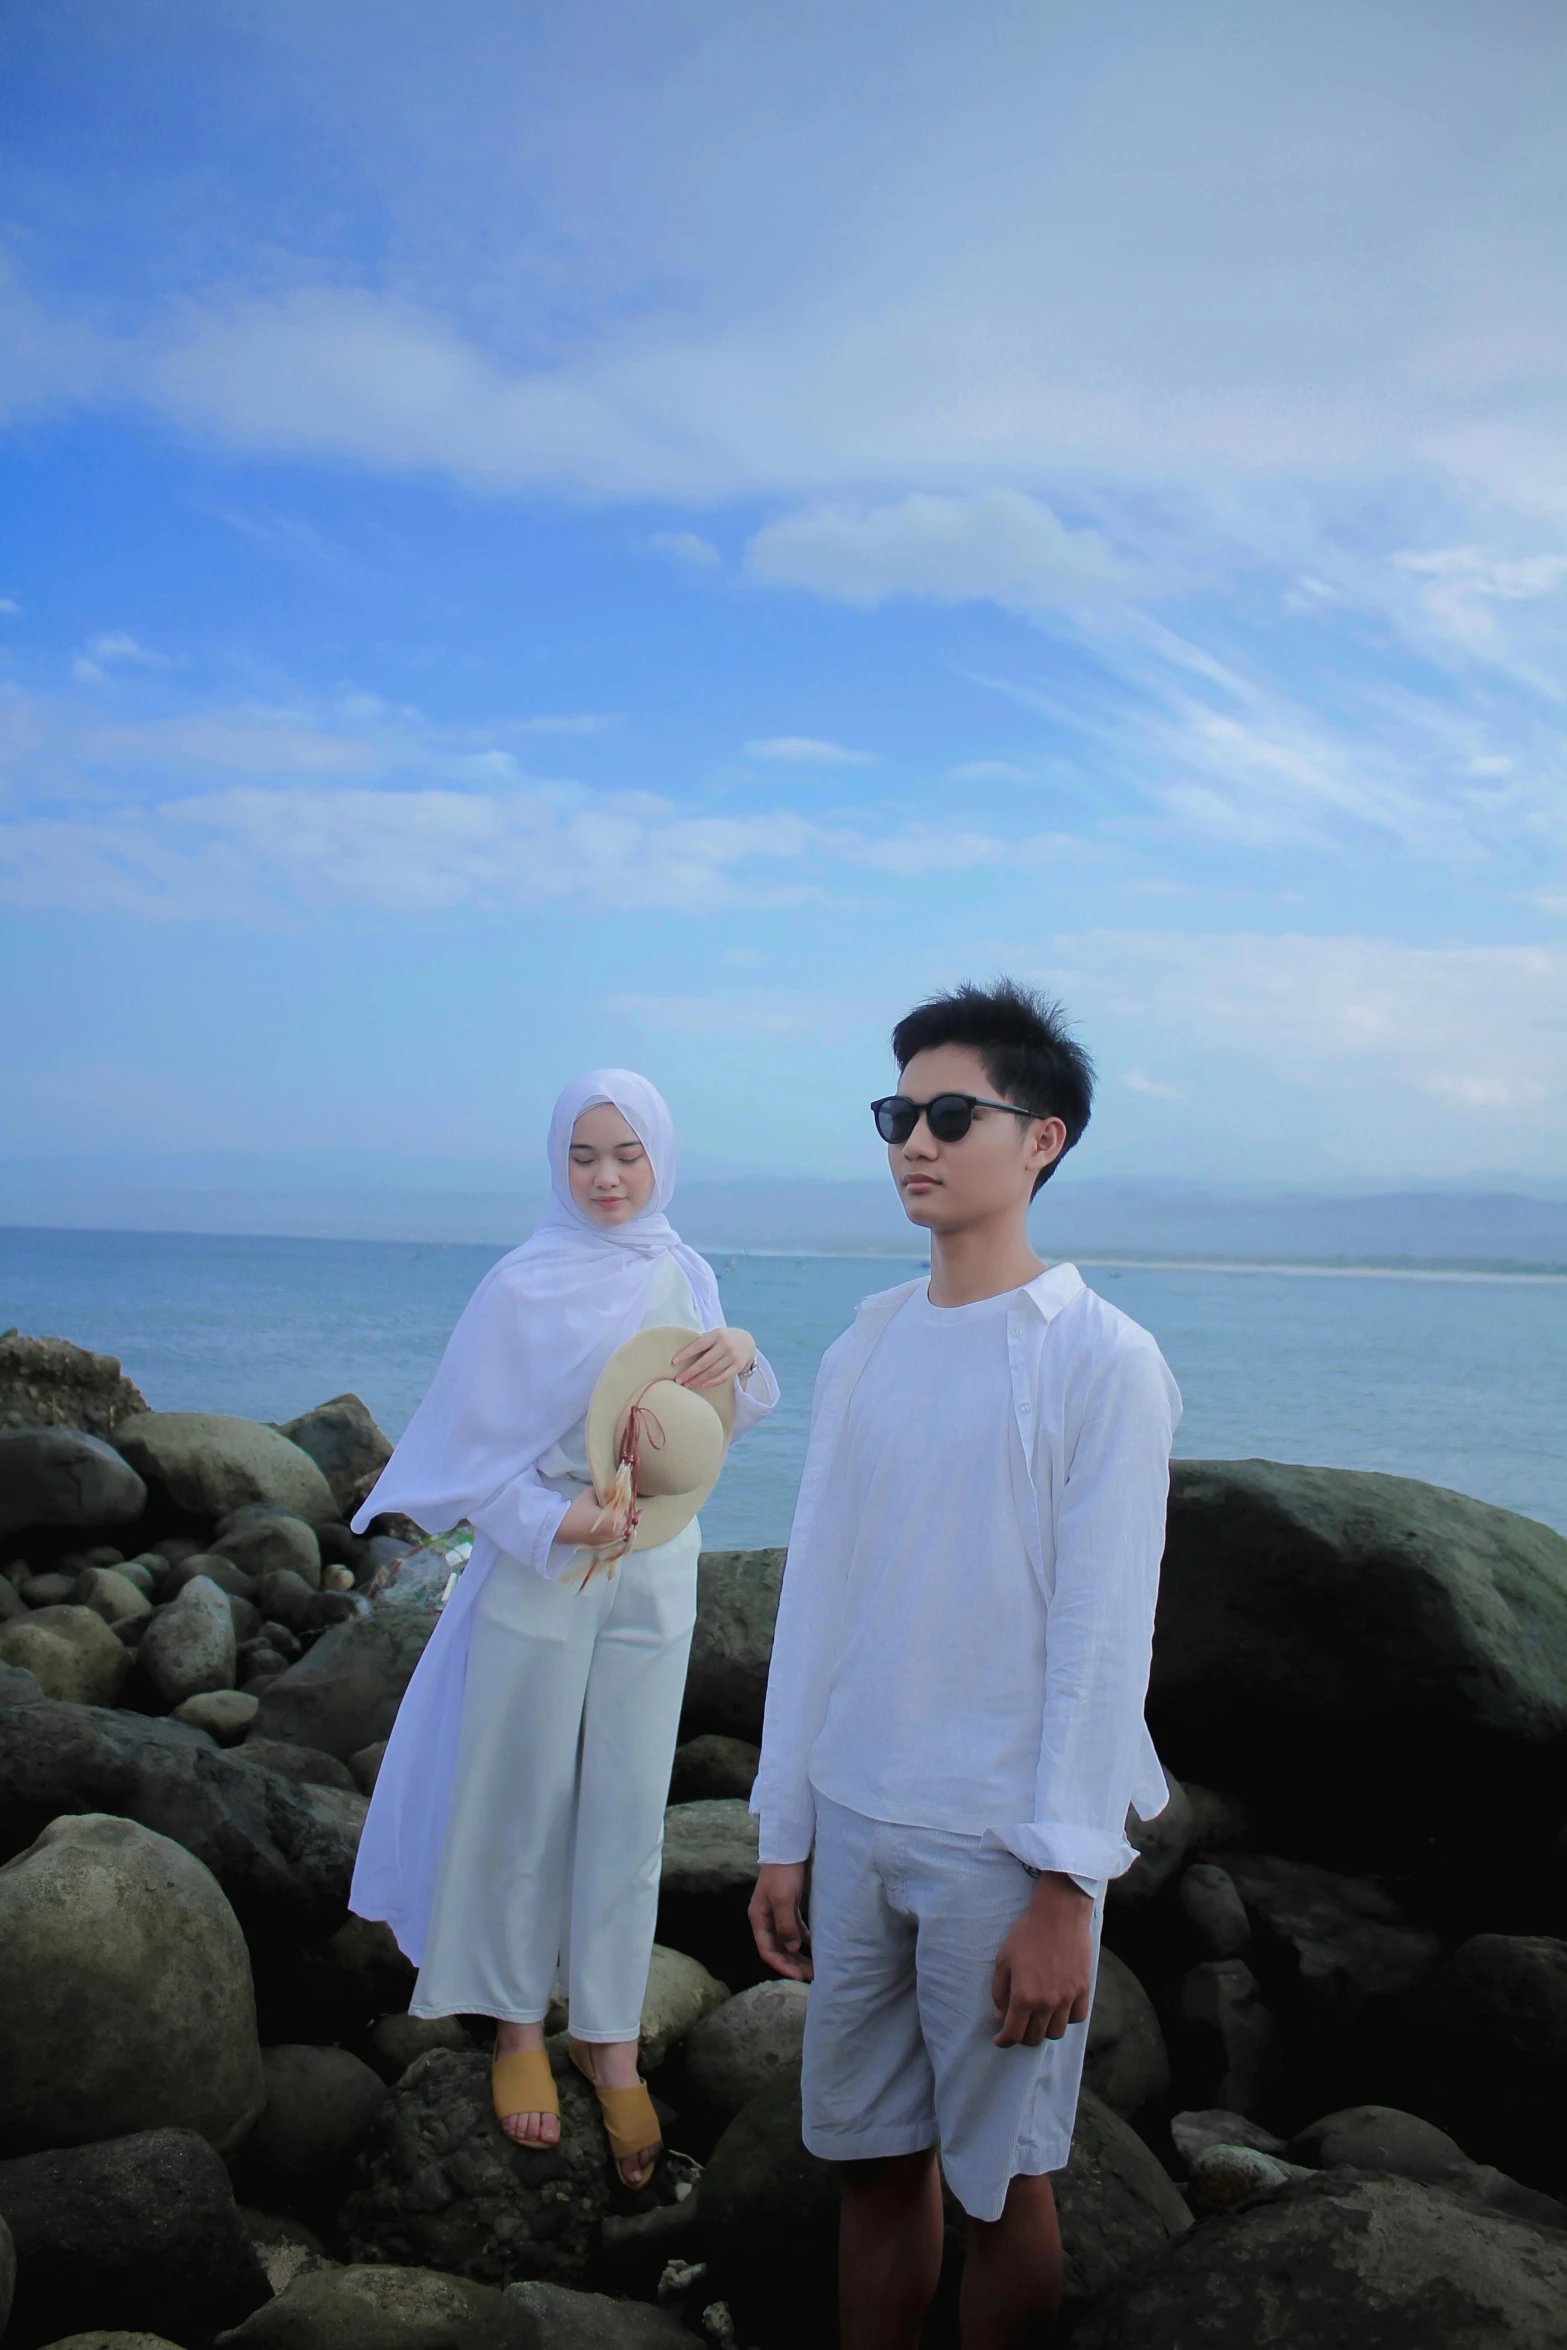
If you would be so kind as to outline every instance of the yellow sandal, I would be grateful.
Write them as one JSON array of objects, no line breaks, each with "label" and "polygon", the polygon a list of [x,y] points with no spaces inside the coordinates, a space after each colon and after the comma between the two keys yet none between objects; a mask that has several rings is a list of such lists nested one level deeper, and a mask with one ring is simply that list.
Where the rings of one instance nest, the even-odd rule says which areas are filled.
[{"label": "yellow sandal", "polygon": [[[492,2100],[496,2116],[502,2123],[512,2115],[535,2112],[559,2116],[559,2098],[547,2051],[541,2048],[494,2055],[491,2074]],[[553,2151],[556,2142],[512,2139],[513,2143],[536,2151]]]},{"label": "yellow sandal", "polygon": [[600,2107],[606,2133],[622,2184],[642,2188],[652,2176],[656,2159],[647,2163],[634,2181],[626,2180],[618,2165],[639,2155],[646,2146],[661,2147],[662,2131],[646,2084],[639,2080],[633,2088],[620,2089],[601,2086],[594,2077],[592,2054],[585,2044],[571,2040],[567,2046],[572,2063],[593,2087]]}]

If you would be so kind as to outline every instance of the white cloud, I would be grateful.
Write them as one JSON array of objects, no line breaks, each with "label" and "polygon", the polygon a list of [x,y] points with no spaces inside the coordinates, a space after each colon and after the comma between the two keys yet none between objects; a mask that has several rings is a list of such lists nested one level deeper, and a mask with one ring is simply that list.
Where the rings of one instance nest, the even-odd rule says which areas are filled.
[{"label": "white cloud", "polygon": [[624,722],[619,716],[587,713],[575,715],[539,715],[510,723],[503,731],[529,735],[589,736],[618,730]]},{"label": "white cloud", "polygon": [[721,555],[714,543],[691,530],[654,533],[649,541],[652,547],[671,556],[678,561],[697,568],[715,568],[721,565]]},{"label": "white cloud", "polygon": [[19,616],[23,608],[19,602],[9,597],[0,597],[0,615],[9,616]]},{"label": "white cloud", "polygon": [[100,635],[91,640],[88,649],[91,656],[99,662],[121,661],[157,667],[167,666],[166,657],[144,647],[132,636],[123,632],[113,632]]},{"label": "white cloud", "polygon": [[914,493],[875,508],[818,505],[765,526],[749,541],[744,558],[746,572],[767,584],[803,587],[839,601],[868,607],[900,594],[953,602],[983,598],[1024,614],[1122,602],[1136,587],[1135,576],[1097,529],[1066,527],[1043,502],[1015,489],[993,488],[962,497]]},{"label": "white cloud", "polygon": [[751,740],[744,745],[745,755],[753,759],[833,767],[870,765],[876,762],[878,754],[848,748],[824,739],[800,736],[784,736]]},{"label": "white cloud", "polygon": [[1032,780],[1029,770],[1006,761],[983,759],[963,763],[949,767],[946,772],[952,780],[967,782],[1022,782]]},{"label": "white cloud", "polygon": [[1141,1069],[1134,1068],[1125,1074],[1122,1082],[1131,1090],[1145,1096],[1171,1100],[1180,1100],[1186,1098],[1185,1089],[1149,1078]]}]

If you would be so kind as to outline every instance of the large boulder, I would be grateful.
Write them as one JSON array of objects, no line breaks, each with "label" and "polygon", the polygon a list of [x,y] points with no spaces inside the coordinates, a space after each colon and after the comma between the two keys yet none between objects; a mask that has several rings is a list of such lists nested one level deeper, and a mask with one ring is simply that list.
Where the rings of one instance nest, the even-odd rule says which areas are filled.
[{"label": "large boulder", "polygon": [[13,2304],[16,2279],[16,2256],[14,2239],[4,2218],[0,2215],[0,2336],[4,2335]]},{"label": "large boulder", "polygon": [[266,2106],[243,2154],[245,2179],[252,2199],[268,2209],[284,2208],[330,2219],[349,2183],[348,2166],[352,2151],[378,2115],[388,2093],[377,2072],[343,2048],[293,2044],[266,2048],[262,2054]]},{"label": "large boulder", "polygon": [[0,1626],[0,1662],[32,1673],[44,1695],[67,1702],[99,1706],[112,1706],[131,1667],[131,1652],[97,1612],[85,1605],[46,1605]]},{"label": "large boulder", "polygon": [[1166,2247],[1189,2228],[1191,2215],[1156,2157],[1125,2121],[1088,2088],[1080,2096],[1069,2161],[1053,2182],[1065,2262],[1063,2312],[1068,2319],[1099,2298],[1122,2272]]},{"label": "large boulder", "polygon": [[532,2282],[507,2287],[506,2302],[537,2326],[541,2350],[692,2350],[694,2337],[671,2311],[634,2300],[615,2299],[603,2294],[578,2292],[561,2286]]},{"label": "large boulder", "polygon": [[758,1823],[743,1800],[728,1797],[674,1805],[666,1810],[658,1917],[659,1941],[695,1955],[721,1980],[735,1988],[762,1979],[767,1972],[756,1951],[746,1912],[757,1874]]},{"label": "large boulder", "polygon": [[1567,2238],[1486,2208],[1455,2188],[1340,2172],[1302,2182],[1210,2218],[1108,2293],[1073,2332],[1074,2350],[1296,2350],[1557,2350],[1567,2301]]},{"label": "large boulder", "polygon": [[422,2268],[357,2264],[348,2266],[317,2266],[298,2276],[243,2324],[221,2336],[221,2350],[546,2350],[546,2342],[528,2313],[510,2305],[501,2291],[451,2275],[439,2275]]},{"label": "large boulder", "polygon": [[681,2100],[688,2097],[704,2114],[723,2124],[731,2120],[751,2099],[781,2082],[792,2083],[798,2092],[808,1993],[807,1984],[779,1978],[757,1983],[726,2002],[697,2024],[684,2043],[680,2063]]},{"label": "large boulder", "polygon": [[356,1841],[345,1823],[323,1814],[304,1789],[214,1746],[206,1736],[179,1723],[41,1699],[31,1676],[0,1671],[0,1847],[15,1852],[61,1814],[111,1813],[134,1820],[181,1845],[211,1870],[228,1899],[252,1933],[292,1935],[329,1929],[343,1919]]},{"label": "large boulder", "polygon": [[1089,2087],[1117,2113],[1129,2119],[1163,2103],[1169,2093],[1171,2077],[1169,2060],[1154,2004],[1136,1975],[1112,1950],[1101,1948],[1085,2051],[1084,2077]]},{"label": "large boulder", "polygon": [[783,2078],[742,2107],[713,2148],[699,2188],[700,2247],[712,2266],[714,2287],[730,2303],[740,2340],[761,2350],[796,2350],[796,2346],[835,2338],[839,2188],[835,2167],[808,2152],[803,2144],[799,2079]]},{"label": "large boulder", "polygon": [[517,2146],[501,2130],[491,2103],[488,2056],[437,2049],[417,2059],[392,2090],[358,2157],[362,2183],[348,2196],[339,2216],[339,2232],[349,2259],[433,2267],[491,2285],[532,2278],[579,2287],[591,2282],[601,2222],[617,2196],[594,2093],[560,2051],[553,2060],[561,2107],[561,2143],[551,2150]]},{"label": "large boulder", "polygon": [[272,1680],[262,1693],[259,1733],[266,1738],[295,1745],[319,1748],[344,1760],[389,1734],[402,1696],[437,1619],[434,1607],[385,1607],[330,1627],[298,1662]]},{"label": "large boulder", "polygon": [[1556,2192],[1567,2188],[1567,2148],[1562,2117],[1567,2105],[1567,1943],[1551,1937],[1481,1934],[1464,1943],[1424,1985],[1411,2018],[1411,2073],[1429,2110],[1454,2131],[1470,2154]]},{"label": "large boulder", "polygon": [[212,1548],[255,1582],[276,1571],[293,1572],[315,1591],[321,1587],[322,1565],[320,1543],[312,1525],[292,1512],[249,1507],[226,1518],[213,1538]]},{"label": "large boulder", "polygon": [[369,1493],[394,1449],[360,1397],[347,1392],[282,1425],[280,1432],[316,1461],[332,1491],[342,1520],[350,1520]]},{"label": "large boulder", "polygon": [[85,1529],[132,1524],[141,1518],[147,1502],[147,1486],[132,1466],[104,1439],[69,1427],[0,1428],[0,1533],[35,1527]]},{"label": "large boulder", "polygon": [[1235,2112],[1254,2118],[1271,2107],[1278,2093],[1284,2070],[1284,2047],[1277,2020],[1250,1968],[1239,1957],[1198,1962],[1181,1980],[1170,1999],[1167,2014],[1177,2095],[1182,2106]]},{"label": "large boulder", "polygon": [[16,2241],[19,2283],[5,2350],[34,2350],[92,2327],[97,2333],[140,2330],[197,2350],[220,2329],[237,2323],[270,2297],[268,2281],[236,2206],[225,2166],[206,2140],[186,2129],[161,2129],[0,2163],[0,2203]]},{"label": "large boulder", "polygon": [[237,1642],[229,1595],[209,1576],[199,1575],[186,1582],[171,1603],[156,1610],[148,1622],[138,1647],[138,1662],[159,1695],[172,1708],[201,1693],[231,1688],[236,1675]]},{"label": "large boulder", "polygon": [[1107,1890],[1107,1922],[1136,1918],[1179,1872],[1192,1835],[1193,1808],[1181,1782],[1167,1772],[1169,1798],[1162,1811],[1145,1821],[1134,1812],[1128,1814],[1127,1835],[1138,1857],[1122,1875],[1111,1880]]},{"label": "large boulder", "polygon": [[760,1748],[748,1741],[716,1733],[705,1733],[677,1747],[673,1760],[669,1798],[671,1805],[719,1797],[749,1800],[760,1761]]},{"label": "large boulder", "polygon": [[119,1422],[113,1433],[114,1447],[150,1486],[186,1517],[214,1521],[249,1503],[272,1503],[313,1523],[334,1518],[337,1512],[330,1486],[311,1457],[271,1426],[230,1415],[197,1412],[147,1412]]},{"label": "large boulder", "polygon": [[1478,1848],[1496,1859],[1497,1820],[1513,1821],[1524,1852],[1559,1796],[1559,1777],[1536,1766],[1567,1733],[1567,1539],[1540,1523],[1429,1485],[1379,1474],[1237,1461],[1174,1463],[1149,1700],[1153,1735],[1182,1771],[1222,1787],[1243,1765],[1249,1793],[1262,1796],[1293,1839],[1322,1858],[1425,1858],[1435,1829],[1470,1870]]},{"label": "large boulder", "polygon": [[86,1349],[60,1337],[29,1337],[12,1328],[0,1335],[0,1429],[56,1426],[83,1430],[106,1438],[120,1420],[147,1411],[146,1399],[122,1371],[118,1358]]},{"label": "large boulder", "polygon": [[0,1867],[0,2069],[8,2085],[0,2113],[0,2151],[17,2154],[163,2127],[194,2129],[226,2154],[239,2148],[265,2101],[250,1963],[241,1927],[211,1873],[181,1846],[126,1819],[89,1815],[57,1819],[24,1854]]},{"label": "large boulder", "polygon": [[1442,1947],[1436,1934],[1411,1922],[1384,1886],[1372,1879],[1354,1878],[1301,1862],[1266,1855],[1226,1854],[1221,1861],[1248,1915],[1255,1966],[1277,1995],[1287,1987],[1316,2024],[1336,2032],[1360,2024],[1372,2013],[1380,2021],[1434,1965]]},{"label": "large boulder", "polygon": [[717,1732],[759,1744],[773,1635],[786,1553],[782,1548],[705,1552],[699,1560],[697,1614],[690,1655],[682,1720],[682,1738],[689,1739],[703,1732]]},{"label": "large boulder", "polygon": [[151,1612],[152,1602],[137,1580],[117,1568],[97,1566],[82,1570],[72,1590],[72,1604],[90,1608],[112,1627],[141,1619]]}]

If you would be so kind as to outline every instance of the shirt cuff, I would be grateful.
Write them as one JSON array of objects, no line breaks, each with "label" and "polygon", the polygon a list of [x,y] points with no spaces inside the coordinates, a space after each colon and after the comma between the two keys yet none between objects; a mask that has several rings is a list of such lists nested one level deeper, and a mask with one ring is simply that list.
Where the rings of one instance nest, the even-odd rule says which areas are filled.
[{"label": "shirt cuff", "polygon": [[1036,1872],[1065,1874],[1096,1893],[1106,1880],[1122,1875],[1138,1857],[1124,1833],[1117,1835],[1069,1823],[1019,1823],[1004,1829],[986,1828],[982,1837],[983,1848],[1007,1850]]},{"label": "shirt cuff", "polygon": [[809,1860],[814,1845],[815,1829],[814,1804],[807,1810],[793,1808],[785,1814],[754,1800],[749,1808],[759,1822],[758,1858],[761,1865],[798,1865]]}]

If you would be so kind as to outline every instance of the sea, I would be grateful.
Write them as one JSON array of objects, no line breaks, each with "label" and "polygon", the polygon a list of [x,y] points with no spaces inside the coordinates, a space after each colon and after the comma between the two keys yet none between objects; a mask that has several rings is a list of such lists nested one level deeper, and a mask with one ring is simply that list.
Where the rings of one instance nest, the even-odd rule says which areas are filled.
[{"label": "sea", "polygon": [[[1251,1457],[1389,1472],[1430,1481],[1521,1512],[1567,1533],[1567,1276],[1501,1273],[1083,1261],[1088,1284],[1154,1334],[1180,1385],[1185,1407],[1175,1449],[1184,1458]],[[389,1435],[398,1435],[424,1391],[462,1304],[502,1249],[479,1245],[15,1229],[0,1230],[0,1326],[61,1336],[116,1355],[156,1409],[207,1409],[281,1422],[345,1390],[360,1394]],[[864,1296],[912,1277],[917,1259],[748,1253],[713,1257],[729,1322],[750,1329],[775,1366],[784,1396],[778,1411],[739,1444],[701,1520],[709,1548],[784,1542],[803,1458],[816,1362]]]}]

